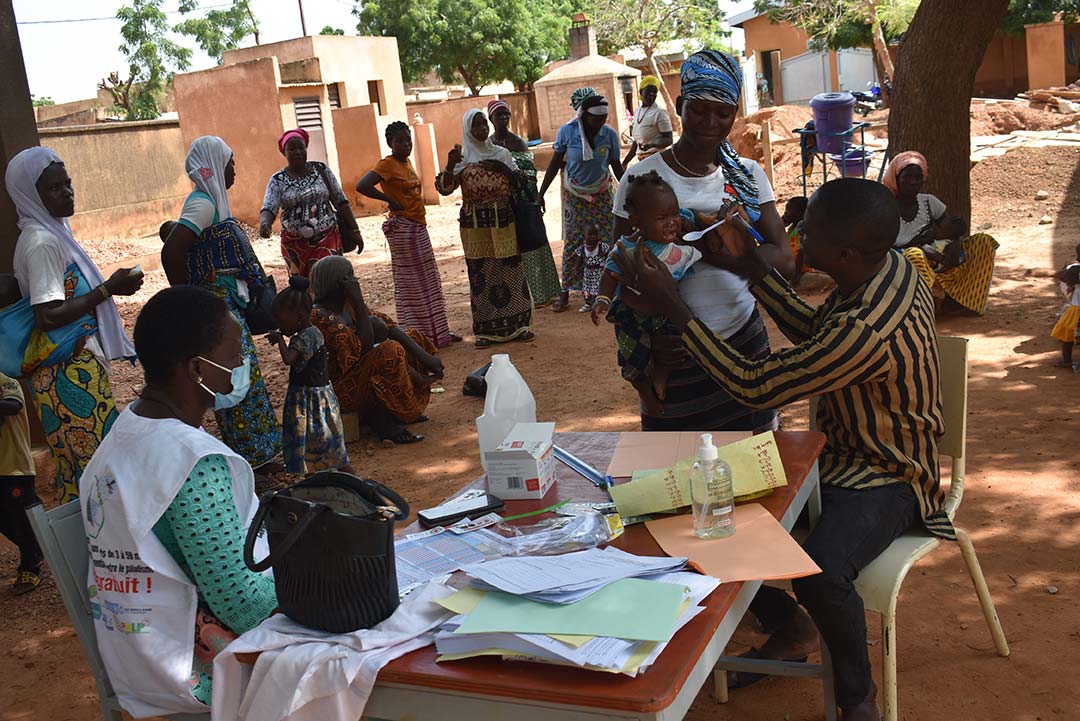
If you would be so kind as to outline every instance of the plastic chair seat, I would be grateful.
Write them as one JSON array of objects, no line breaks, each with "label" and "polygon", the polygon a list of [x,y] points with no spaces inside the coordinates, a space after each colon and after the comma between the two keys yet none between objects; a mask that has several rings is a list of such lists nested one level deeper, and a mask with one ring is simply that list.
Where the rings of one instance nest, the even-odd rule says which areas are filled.
[{"label": "plastic chair seat", "polygon": [[879,613],[886,613],[894,602],[900,586],[909,569],[920,559],[939,546],[942,540],[925,532],[912,531],[904,534],[894,540],[886,550],[872,562],[861,570],[855,584],[857,591],[862,598],[866,609]]}]

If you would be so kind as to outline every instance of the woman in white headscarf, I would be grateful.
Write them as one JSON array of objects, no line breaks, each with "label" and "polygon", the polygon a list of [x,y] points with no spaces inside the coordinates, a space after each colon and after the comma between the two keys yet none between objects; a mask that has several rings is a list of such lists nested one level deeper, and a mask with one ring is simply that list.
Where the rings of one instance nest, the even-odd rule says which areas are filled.
[{"label": "woman in white headscarf", "polygon": [[[46,361],[35,364],[28,349],[22,369],[29,374],[38,412],[54,459],[60,502],[66,502],[78,496],[78,481],[87,463],[117,417],[109,377],[110,361],[121,358],[133,359],[135,354],[112,296],[133,295],[142,284],[142,273],[133,269],[119,269],[107,281],[73,236],[67,219],[74,214],[74,190],[64,162],[48,147],[32,147],[17,154],[8,165],[5,176],[6,188],[16,207],[21,231],[14,254],[14,273],[22,295],[32,309],[34,329],[43,334],[76,324],[84,324],[87,331],[96,328],[71,348],[71,355],[61,360],[52,355]],[[4,343],[23,342],[4,333]]]},{"label": "woman in white headscarf", "polygon": [[242,328],[243,351],[251,384],[242,400],[232,406],[215,405],[215,415],[223,442],[256,469],[270,462],[281,450],[281,430],[264,383],[253,340],[245,318],[245,311],[254,291],[263,287],[266,276],[241,225],[232,217],[227,194],[236,177],[233,153],[223,140],[215,136],[203,136],[192,142],[186,161],[186,171],[196,187],[185,202],[179,219],[166,238],[162,253],[162,263],[171,285],[191,284],[207,288],[224,299]]},{"label": "woman in white headscarf", "polygon": [[459,218],[461,237],[468,269],[475,347],[482,348],[508,341],[532,341],[535,337],[530,328],[533,303],[517,243],[514,215],[510,205],[511,192],[523,179],[510,151],[493,143],[488,122],[482,109],[471,109],[463,117],[463,143],[449,151],[447,168],[436,177],[436,189],[445,196],[461,187],[462,206]]}]

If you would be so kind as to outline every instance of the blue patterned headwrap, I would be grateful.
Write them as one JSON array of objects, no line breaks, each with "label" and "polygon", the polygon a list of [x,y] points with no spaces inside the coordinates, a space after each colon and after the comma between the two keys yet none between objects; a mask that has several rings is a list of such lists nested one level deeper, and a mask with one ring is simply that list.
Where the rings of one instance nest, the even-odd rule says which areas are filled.
[{"label": "blue patterned headwrap", "polygon": [[[742,71],[735,59],[724,53],[712,50],[702,50],[688,57],[680,68],[681,95],[684,100],[696,100],[722,103],[738,107],[742,88]],[[757,184],[751,172],[744,166],[732,145],[725,139],[717,148],[717,162],[724,170],[725,178],[753,221],[760,217]]]},{"label": "blue patterned headwrap", "polygon": [[598,95],[597,91],[591,87],[582,87],[573,91],[570,97],[571,108],[576,111],[579,111],[584,101],[589,98]]}]

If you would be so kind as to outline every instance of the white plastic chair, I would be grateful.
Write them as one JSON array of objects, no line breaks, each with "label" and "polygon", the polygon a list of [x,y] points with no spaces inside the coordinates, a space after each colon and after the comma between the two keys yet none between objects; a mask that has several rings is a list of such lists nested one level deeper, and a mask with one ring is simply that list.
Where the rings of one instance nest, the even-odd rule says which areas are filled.
[{"label": "white plastic chair", "polygon": [[[26,510],[29,520],[91,669],[98,691],[104,721],[122,721],[121,708],[98,650],[93,618],[86,585],[89,562],[89,551],[78,499],[47,512],[39,503]],[[177,714],[163,717],[177,721],[209,721],[210,713],[202,714]]]},{"label": "white plastic chair", "polygon": [[[908,572],[916,562],[941,544],[942,540],[921,529],[911,531],[900,536],[883,553],[860,572],[855,584],[867,610],[881,614],[882,632],[884,715],[886,721],[897,721],[896,606],[901,585]],[[965,469],[967,398],[967,338],[939,336],[940,380],[942,389],[945,432],[939,442],[940,453],[952,459],[952,476],[945,508],[951,520],[954,516],[963,497]],[[1009,648],[972,543],[967,533],[954,525],[959,546],[998,654],[1003,657],[1009,656]],[[810,415],[811,428],[815,427],[817,399],[811,402]]]}]

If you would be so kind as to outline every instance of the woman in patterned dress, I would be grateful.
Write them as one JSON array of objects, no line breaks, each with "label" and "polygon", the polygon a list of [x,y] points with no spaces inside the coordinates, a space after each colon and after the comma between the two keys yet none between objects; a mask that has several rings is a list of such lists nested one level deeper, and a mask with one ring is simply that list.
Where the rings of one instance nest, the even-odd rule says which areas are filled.
[{"label": "woman in patterned dress", "polygon": [[251,333],[244,318],[251,289],[264,283],[266,275],[254,254],[245,231],[231,215],[227,192],[236,179],[235,162],[231,149],[217,136],[202,136],[192,143],[186,162],[186,169],[196,188],[185,202],[178,221],[169,234],[162,249],[162,264],[171,285],[193,284],[206,288],[224,299],[241,328],[243,352],[249,366],[250,388],[238,406],[214,410],[222,441],[257,470],[272,461],[281,451],[281,430],[262,375]]},{"label": "woman in patterned dress", "polygon": [[432,384],[443,377],[443,365],[433,344],[419,330],[401,330],[388,316],[369,311],[350,261],[340,256],[330,256],[317,262],[311,272],[311,286],[314,302],[311,321],[322,334],[329,356],[329,376],[342,413],[357,413],[386,444],[408,444],[423,440],[423,436],[411,432],[404,426],[428,420],[423,414],[430,401]]},{"label": "woman in patterned dress", "polygon": [[436,189],[445,196],[460,187],[462,192],[462,208],[459,215],[460,231],[469,275],[471,307],[476,348],[486,348],[495,343],[514,341],[531,341],[536,337],[530,328],[533,303],[521,256],[518,251],[515,224],[509,198],[516,184],[520,184],[521,174],[509,150],[494,144],[489,136],[490,127],[481,109],[470,109],[463,118],[463,144],[449,151],[447,168],[436,177]]},{"label": "woman in patterned dress", "polygon": [[[519,170],[524,176],[524,181],[514,195],[517,200],[533,203],[538,202],[537,177],[534,156],[524,140],[509,129],[512,114],[508,104],[501,100],[492,100],[487,107],[487,113],[493,128],[492,141],[497,145],[509,150]],[[560,281],[550,246],[546,241],[542,247],[522,253],[525,272],[535,308],[540,308],[551,304],[561,292]]]},{"label": "woman in patterned dress", "polygon": [[[23,371],[29,374],[34,400],[55,465],[59,500],[63,504],[77,497],[81,474],[117,417],[109,377],[110,361],[121,358],[134,359],[135,351],[127,336],[112,296],[132,296],[142,284],[142,275],[123,268],[106,280],[73,236],[67,218],[74,214],[74,190],[63,161],[48,147],[32,147],[17,154],[8,165],[5,177],[6,186],[18,212],[20,231],[13,260],[14,272],[22,296],[30,300],[36,332],[47,332],[82,321],[93,321],[69,358],[52,365],[41,364]],[[15,343],[16,339],[4,333],[3,343]]]},{"label": "woman in patterned dress", "polygon": [[285,132],[279,140],[279,150],[287,161],[287,166],[273,175],[268,182],[260,215],[259,237],[270,238],[272,223],[281,209],[281,252],[291,274],[307,277],[311,267],[318,259],[331,255],[339,255],[354,248],[361,252],[364,244],[358,233],[350,237],[352,229],[339,227],[336,208],[343,208],[351,216],[352,210],[337,178],[324,163],[308,162],[307,149],[309,134],[304,129],[294,129]]},{"label": "woman in patterned dress", "polygon": [[920,192],[929,173],[925,157],[916,151],[906,151],[897,155],[885,171],[882,181],[896,196],[900,211],[900,228],[895,245],[912,264],[930,287],[942,310],[954,309],[977,315],[984,313],[992,279],[998,242],[986,233],[967,234],[967,224],[961,219],[947,214],[945,204],[934,195]]}]

